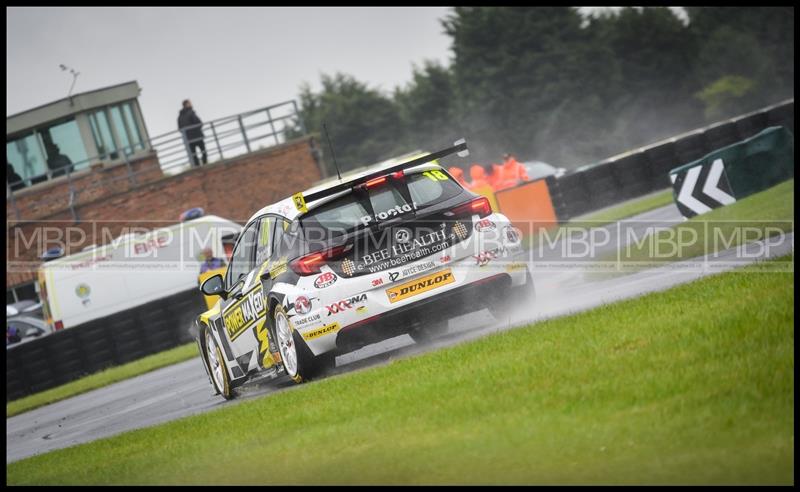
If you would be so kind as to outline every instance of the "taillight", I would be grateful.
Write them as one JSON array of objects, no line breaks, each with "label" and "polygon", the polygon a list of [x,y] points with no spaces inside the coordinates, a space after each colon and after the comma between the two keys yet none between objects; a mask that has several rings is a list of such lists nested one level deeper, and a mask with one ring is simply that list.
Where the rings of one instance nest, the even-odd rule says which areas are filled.
[{"label": "taillight", "polygon": [[366,188],[369,189],[380,185],[385,183],[387,181],[387,177],[386,176],[382,176],[380,177],[375,178],[368,180],[365,184]]},{"label": "taillight", "polygon": [[478,197],[465,204],[458,206],[451,211],[455,214],[469,213],[470,215],[477,214],[482,218],[492,214],[492,209],[489,200],[485,197]]},{"label": "taillight", "polygon": [[335,258],[348,250],[350,245],[341,245],[322,252],[315,252],[295,259],[290,262],[290,266],[294,272],[299,275],[304,276],[319,273],[322,266],[328,261]]},{"label": "taillight", "polygon": [[56,321],[54,325],[55,331],[58,331],[63,329],[64,327],[63,322],[59,320],[60,321]]}]

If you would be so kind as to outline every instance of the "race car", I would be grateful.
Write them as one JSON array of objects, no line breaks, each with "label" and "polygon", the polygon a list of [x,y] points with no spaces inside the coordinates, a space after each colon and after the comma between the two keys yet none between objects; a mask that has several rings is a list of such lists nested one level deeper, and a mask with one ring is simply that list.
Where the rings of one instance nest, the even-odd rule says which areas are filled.
[{"label": "race car", "polygon": [[200,287],[203,294],[220,297],[213,308],[197,317],[197,344],[214,391],[227,399],[235,397],[234,388],[253,378],[287,376],[298,383],[310,380],[335,365],[335,356],[405,333],[420,342],[446,333],[450,317],[486,308],[500,318],[519,305],[531,306],[535,291],[518,232],[505,216],[492,210],[489,200],[462,188],[437,162],[448,154],[468,152],[464,140],[447,149],[299,193],[259,210],[247,222],[237,240],[225,275],[211,275]]}]

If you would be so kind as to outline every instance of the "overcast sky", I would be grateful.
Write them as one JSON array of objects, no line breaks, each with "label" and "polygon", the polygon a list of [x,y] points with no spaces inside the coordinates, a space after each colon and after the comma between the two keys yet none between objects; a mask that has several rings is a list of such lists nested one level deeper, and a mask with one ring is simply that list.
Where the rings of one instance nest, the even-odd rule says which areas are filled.
[{"label": "overcast sky", "polygon": [[[344,72],[387,92],[410,81],[413,63],[420,64],[426,59],[450,63],[450,38],[444,34],[440,21],[448,12],[449,7],[378,7],[161,8],[105,8],[7,7],[7,116],[66,97],[73,77],[58,67],[62,63],[80,72],[74,94],[134,80],[143,88],[139,100],[151,137],[174,130],[181,100],[190,98],[203,121],[223,117],[296,98],[302,81],[319,88],[320,73]],[[585,13],[595,8],[581,8]]]},{"label": "overcast sky", "polygon": [[139,99],[150,136],[174,130],[181,100],[189,97],[202,120],[210,120],[296,98],[303,80],[318,88],[321,73],[344,72],[387,92],[410,81],[413,64],[430,58],[445,63],[450,59],[449,40],[438,21],[448,12],[446,7],[386,8],[97,8],[42,8],[7,8],[7,116],[67,96],[73,77],[58,67],[61,63],[80,71],[74,94],[136,79],[143,90]]}]

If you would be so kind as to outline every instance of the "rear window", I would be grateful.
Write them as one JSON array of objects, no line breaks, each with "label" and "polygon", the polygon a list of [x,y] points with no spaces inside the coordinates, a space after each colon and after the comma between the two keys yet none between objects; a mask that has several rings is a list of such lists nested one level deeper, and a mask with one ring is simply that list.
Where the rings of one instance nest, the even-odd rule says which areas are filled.
[{"label": "rear window", "polygon": [[[449,199],[461,193],[462,188],[444,172],[439,170],[433,170],[408,175],[401,181],[390,179],[385,183],[369,190],[369,199],[374,211],[374,218],[354,194],[350,192],[307,213],[301,220],[307,237],[311,238],[310,232],[314,231],[314,239],[337,236],[374,223],[392,219]],[[408,186],[411,204],[405,200],[399,190],[403,181]]]}]

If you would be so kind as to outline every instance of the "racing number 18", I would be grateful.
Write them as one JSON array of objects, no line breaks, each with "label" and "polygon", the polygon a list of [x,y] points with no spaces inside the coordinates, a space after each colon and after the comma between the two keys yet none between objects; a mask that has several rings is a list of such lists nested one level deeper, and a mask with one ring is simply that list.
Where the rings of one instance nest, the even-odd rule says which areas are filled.
[{"label": "racing number 18", "polygon": [[423,172],[423,175],[434,181],[441,181],[448,180],[448,178],[445,174],[438,170],[433,170],[431,171],[427,171]]}]

